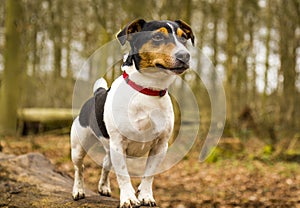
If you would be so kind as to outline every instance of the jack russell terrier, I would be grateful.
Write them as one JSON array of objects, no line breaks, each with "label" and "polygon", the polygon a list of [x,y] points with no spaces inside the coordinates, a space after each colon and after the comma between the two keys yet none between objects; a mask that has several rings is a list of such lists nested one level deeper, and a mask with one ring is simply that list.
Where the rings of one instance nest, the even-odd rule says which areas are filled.
[{"label": "jack russell terrier", "polygon": [[[109,178],[109,173],[112,166],[115,170],[120,191],[120,207],[156,206],[152,190],[153,178],[157,169],[165,157],[168,146],[168,141],[172,134],[174,122],[174,113],[170,97],[167,89],[175,79],[177,75],[181,74],[189,68],[190,54],[186,47],[187,40],[191,40],[194,46],[194,36],[190,26],[181,20],[171,21],[147,21],[140,19],[130,23],[116,35],[122,46],[128,41],[131,49],[128,56],[122,64],[123,75],[116,79],[108,90],[106,81],[102,78],[96,81],[94,88],[94,96],[87,101],[83,106],[78,117],[74,120],[71,130],[71,155],[75,170],[74,186],[72,195],[75,201],[85,197],[83,174],[83,160],[89,148],[100,140],[107,154],[104,158],[101,176],[98,186],[98,190],[101,195],[110,196],[111,192]],[[132,186],[126,162],[126,157],[141,157],[147,155],[145,171],[137,191]]]}]

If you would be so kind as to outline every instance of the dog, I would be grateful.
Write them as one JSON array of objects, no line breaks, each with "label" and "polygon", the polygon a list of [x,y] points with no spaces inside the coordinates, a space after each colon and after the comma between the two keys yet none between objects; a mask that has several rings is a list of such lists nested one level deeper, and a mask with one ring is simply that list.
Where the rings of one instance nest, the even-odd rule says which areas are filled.
[{"label": "dog", "polygon": [[[93,146],[97,141],[101,141],[106,152],[103,162],[102,170],[98,188],[100,195],[111,196],[109,177],[110,168],[114,168],[120,190],[120,207],[156,206],[156,202],[153,196],[152,187],[154,174],[165,156],[168,148],[168,141],[172,134],[174,122],[174,113],[170,97],[168,93],[168,88],[176,78],[176,76],[182,74],[189,68],[190,54],[187,48],[187,41],[190,40],[194,46],[194,37],[191,27],[182,20],[170,21],[146,21],[142,19],[138,19],[126,25],[117,35],[117,39],[123,47],[129,41],[130,52],[123,62],[122,67],[123,74],[114,81],[109,90],[105,80],[101,78],[94,84],[94,96],[87,101],[83,106],[78,117],[74,119],[71,129],[71,156],[75,171],[73,191],[73,199],[78,200],[85,197],[83,174],[83,160],[89,148]],[[147,155],[145,171],[137,191],[132,186],[126,163],[126,157],[141,157]]]}]

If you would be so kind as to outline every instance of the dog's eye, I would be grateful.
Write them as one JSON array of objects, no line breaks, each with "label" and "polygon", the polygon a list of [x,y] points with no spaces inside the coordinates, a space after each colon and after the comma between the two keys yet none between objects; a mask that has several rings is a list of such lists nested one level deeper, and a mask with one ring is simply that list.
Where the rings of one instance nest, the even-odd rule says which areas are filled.
[{"label": "dog's eye", "polygon": [[162,34],[158,33],[157,33],[152,36],[152,40],[157,41],[157,42],[160,41],[164,40],[164,36]]}]

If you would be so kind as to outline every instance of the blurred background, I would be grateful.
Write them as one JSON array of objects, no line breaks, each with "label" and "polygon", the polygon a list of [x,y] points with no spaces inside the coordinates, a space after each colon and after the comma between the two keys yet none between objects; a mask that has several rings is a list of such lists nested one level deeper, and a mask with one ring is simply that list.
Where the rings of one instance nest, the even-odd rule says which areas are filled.
[{"label": "blurred background", "polygon": [[[196,37],[196,46],[201,49],[204,54],[210,58],[214,67],[211,71],[210,80],[214,83],[214,73],[220,74],[226,91],[227,111],[227,118],[224,136],[244,138],[255,136],[267,142],[273,149],[276,144],[284,139],[287,145],[299,139],[300,121],[300,80],[299,76],[300,68],[300,0],[251,0],[247,1],[227,0],[195,0],[179,1],[175,0],[151,1],[115,1],[94,0],[80,1],[44,0],[30,1],[26,0],[14,1],[6,1],[2,0],[0,6],[0,131],[3,135],[14,133],[17,127],[25,128],[16,119],[42,120],[42,111],[21,111],[30,108],[71,108],[74,83],[83,64],[90,55],[97,49],[108,42],[115,39],[115,34],[127,23],[137,18],[143,18],[147,20],[170,19],[168,20],[182,19],[191,25]],[[202,129],[209,126],[210,104],[205,88],[201,87],[201,83],[189,76],[184,75],[183,80],[187,76],[190,84],[195,85],[200,95],[199,101],[201,106]],[[121,73],[117,66],[115,72],[105,75],[109,82]],[[63,112],[53,110],[47,113],[57,117]],[[100,60],[99,67],[105,66],[112,60]]]},{"label": "blurred background", "polygon": [[[74,85],[80,83],[82,96],[82,102],[92,94],[91,84],[87,80],[94,80],[110,66],[110,71],[104,75],[110,84],[120,73],[120,51],[105,49],[105,56],[99,57],[87,67],[87,79],[80,77],[80,71],[86,61],[97,49],[115,39],[116,33],[129,22],[138,18],[149,20],[172,20],[181,19],[191,25],[196,39],[196,45],[211,62],[207,65],[196,64],[196,70],[185,73],[182,77],[192,90],[198,103],[200,115],[200,126],[193,119],[199,117],[192,112],[187,112],[182,124],[187,133],[197,130],[197,140],[191,151],[176,167],[175,173],[171,171],[158,176],[156,185],[158,200],[163,207],[189,207],[226,205],[235,206],[270,207],[274,206],[291,207],[299,205],[300,199],[300,174],[299,170],[300,152],[300,0],[294,0],[146,0],[133,1],[115,0],[0,0],[0,149],[6,153],[21,154],[33,151],[43,152],[57,168],[72,175],[73,171],[69,156],[69,139],[68,135],[73,118],[72,104]],[[198,163],[199,150],[208,132],[211,122],[211,102],[208,91],[220,87],[221,82],[225,90],[226,98],[226,121],[223,135],[218,146],[204,163]],[[176,118],[183,116],[178,104],[178,99],[188,105],[189,99],[182,83],[176,86],[180,96],[174,100]],[[90,185],[97,183],[98,176],[95,172],[89,171]],[[174,135],[178,134],[180,123],[175,123],[176,129]],[[113,196],[118,197],[116,182]],[[94,169],[98,167],[89,162],[88,166]]]}]

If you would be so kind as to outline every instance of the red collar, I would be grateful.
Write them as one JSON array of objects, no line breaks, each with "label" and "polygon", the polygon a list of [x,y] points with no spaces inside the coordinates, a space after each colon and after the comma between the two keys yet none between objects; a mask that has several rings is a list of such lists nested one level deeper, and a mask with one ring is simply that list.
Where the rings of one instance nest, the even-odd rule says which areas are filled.
[{"label": "red collar", "polygon": [[123,73],[123,77],[127,84],[133,88],[134,89],[143,94],[151,96],[157,96],[161,97],[165,95],[167,91],[167,89],[161,90],[155,90],[147,88],[145,88],[137,84],[129,79],[129,75],[124,71]]}]

